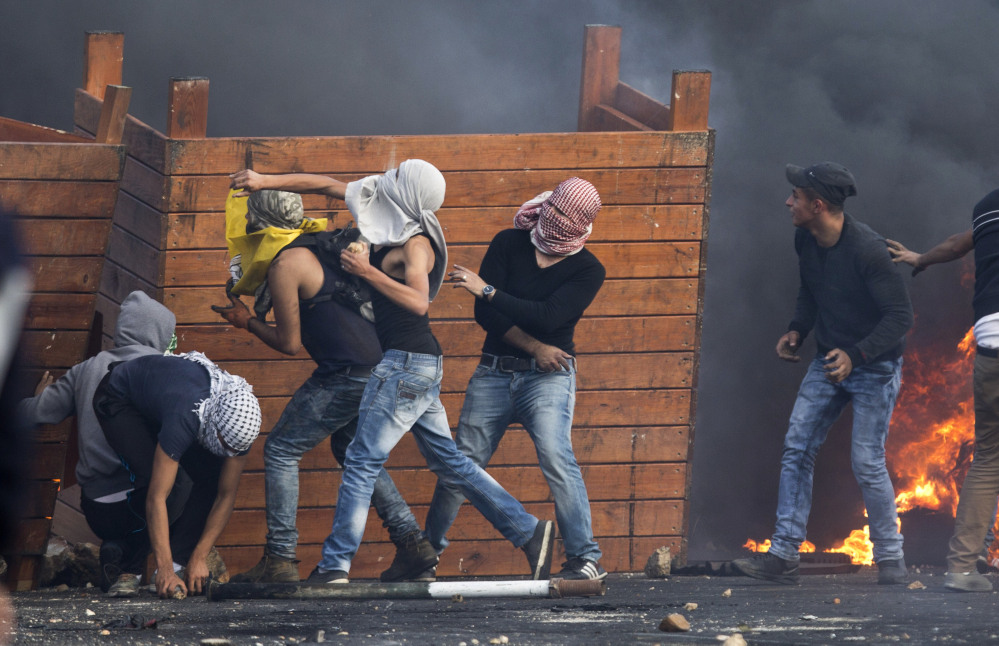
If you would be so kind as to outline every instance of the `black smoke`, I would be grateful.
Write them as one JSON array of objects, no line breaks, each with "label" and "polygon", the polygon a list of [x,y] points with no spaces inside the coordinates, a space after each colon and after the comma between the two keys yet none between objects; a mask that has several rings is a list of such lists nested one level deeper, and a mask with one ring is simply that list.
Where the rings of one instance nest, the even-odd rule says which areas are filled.
[{"label": "black smoke", "polygon": [[[574,131],[576,123],[583,27],[589,23],[617,24],[623,27],[621,79],[668,103],[672,69],[707,69],[713,72],[710,125],[717,130],[692,495],[692,556],[732,553],[747,536],[766,538],[772,529],[779,455],[785,424],[803,368],[777,361],[773,348],[791,315],[797,282],[791,227],[783,203],[788,191],[783,165],[836,159],[858,177],[859,195],[848,202],[848,210],[886,235],[920,250],[969,225],[972,204],[997,185],[999,122],[993,115],[999,102],[999,5],[994,1],[831,0],[794,2],[706,0],[619,1],[517,0],[490,3],[454,0],[417,3],[399,0],[340,2],[301,0],[294,3],[176,0],[172,2],[1,0],[0,16],[0,115],[65,129],[72,128],[72,92],[80,84],[84,30],[104,29],[125,31],[124,84],[134,87],[131,114],[164,130],[167,84],[170,76],[210,77],[209,136],[235,136],[464,133]],[[918,321],[909,348],[951,348],[971,323],[970,294],[960,275],[967,265],[935,268],[911,282]],[[811,538],[834,538],[859,517],[860,497],[843,459],[849,428],[840,423],[819,460]]]}]

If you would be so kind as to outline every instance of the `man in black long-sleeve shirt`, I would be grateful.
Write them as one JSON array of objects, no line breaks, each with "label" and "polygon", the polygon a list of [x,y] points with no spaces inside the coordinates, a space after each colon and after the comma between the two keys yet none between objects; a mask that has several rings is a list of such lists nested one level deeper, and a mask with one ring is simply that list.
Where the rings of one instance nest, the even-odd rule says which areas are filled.
[{"label": "man in black long-sleeve shirt", "polygon": [[[583,247],[601,204],[596,188],[581,178],[572,178],[524,205],[514,219],[515,228],[502,231],[493,238],[482,262],[479,275],[457,264],[449,276],[475,296],[475,319],[487,332],[480,363],[468,384],[457,433],[458,448],[480,466],[486,467],[510,423],[521,423],[535,444],[539,463],[551,489],[567,558],[559,577],[573,579],[602,579],[607,573],[599,564],[601,553],[593,536],[587,491],[572,449],[571,430],[575,399],[574,327],[602,285],[606,272],[597,258]],[[427,538],[441,551],[448,545],[445,534],[455,519],[464,497],[460,492],[439,482],[427,518]]]},{"label": "man in black long-sleeve shirt", "polygon": [[879,583],[895,584],[907,581],[893,487],[886,467],[884,447],[891,415],[900,385],[904,335],[914,322],[907,290],[888,253],[884,239],[868,227],[843,212],[843,202],[856,191],[853,175],[840,164],[825,162],[806,168],[787,166],[787,178],[794,188],[786,203],[797,230],[795,240],[801,283],[794,318],[776,346],[779,358],[797,362],[801,341],[814,328],[817,352],[799,389],[783,450],[776,525],[769,552],[734,561],[735,568],[746,576],[785,583],[797,581],[800,545],[804,540],[811,499],[814,459],[830,428],[849,401],[853,406],[852,465],[868,513],[874,560],[879,566]]}]

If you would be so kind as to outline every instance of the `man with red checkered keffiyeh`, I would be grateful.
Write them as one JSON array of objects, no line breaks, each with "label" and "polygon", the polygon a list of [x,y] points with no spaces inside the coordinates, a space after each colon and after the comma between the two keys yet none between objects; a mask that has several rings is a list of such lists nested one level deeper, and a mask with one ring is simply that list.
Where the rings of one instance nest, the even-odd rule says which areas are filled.
[{"label": "man with red checkered keffiyeh", "polygon": [[[456,440],[461,451],[485,468],[510,423],[521,423],[534,442],[541,467],[554,497],[557,520],[567,557],[559,577],[570,579],[603,579],[607,573],[599,564],[601,552],[593,536],[587,491],[572,449],[571,432],[576,386],[574,326],[595,297],[605,278],[605,268],[584,246],[602,202],[596,189],[588,181],[573,177],[524,204],[514,218],[514,228],[499,232],[491,242],[477,274],[457,264],[449,275],[456,287],[463,287],[475,296],[475,319],[487,332],[480,361],[467,387]],[[455,518],[464,496],[456,490],[438,483],[427,519],[427,537],[440,552],[448,545],[445,535]]]}]

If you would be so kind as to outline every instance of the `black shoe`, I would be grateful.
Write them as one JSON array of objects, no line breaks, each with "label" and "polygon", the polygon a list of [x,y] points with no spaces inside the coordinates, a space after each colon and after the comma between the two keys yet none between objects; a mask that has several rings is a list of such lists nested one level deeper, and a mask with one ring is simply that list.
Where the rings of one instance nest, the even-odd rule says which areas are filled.
[{"label": "black shoe", "polygon": [[907,570],[904,559],[898,559],[882,560],[877,563],[879,571],[878,580],[878,584],[905,584],[908,580]]},{"label": "black shoe", "polygon": [[539,520],[532,538],[522,547],[527,557],[531,570],[531,576],[533,580],[543,580],[548,579],[550,575],[554,544],[554,521],[543,521]]},{"label": "black shoe", "polygon": [[792,584],[797,583],[798,579],[799,566],[797,561],[783,559],[768,552],[754,554],[752,557],[732,561],[733,569],[740,574],[753,578],[777,582],[785,584]]},{"label": "black shoe", "polygon": [[103,592],[108,592],[118,579],[123,572],[122,567],[122,563],[124,556],[124,549],[120,542],[112,540],[107,540],[102,543],[99,553],[99,565],[101,577],[100,582],[100,586]]},{"label": "black shoe", "polygon": [[582,558],[574,558],[564,563],[558,577],[570,580],[598,580],[603,579],[607,576],[607,572],[602,568],[598,562]]},{"label": "black shoe", "polygon": [[323,570],[318,566],[316,566],[305,581],[307,583],[338,584],[345,584],[349,582],[348,573],[341,570],[335,570],[327,571]]},{"label": "black shoe", "polygon": [[427,570],[436,566],[440,560],[432,544],[418,531],[406,535],[396,543],[397,550],[393,562],[380,576],[381,582],[394,582],[412,580],[422,576]]},{"label": "black shoe", "polygon": [[406,579],[406,581],[415,582],[436,582],[436,575],[437,567],[433,566]]}]

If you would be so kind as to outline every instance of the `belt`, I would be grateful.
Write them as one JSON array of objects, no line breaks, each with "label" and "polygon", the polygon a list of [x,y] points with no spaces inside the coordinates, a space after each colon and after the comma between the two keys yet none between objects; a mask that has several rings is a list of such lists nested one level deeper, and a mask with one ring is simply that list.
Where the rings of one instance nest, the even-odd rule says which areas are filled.
[{"label": "belt", "polygon": [[367,366],[351,365],[336,372],[337,375],[362,378],[366,378],[370,377],[374,366]]},{"label": "belt", "polygon": [[499,356],[486,353],[482,353],[479,364],[504,372],[510,372],[531,371],[535,369],[535,364],[533,359],[529,359],[509,356]]},{"label": "belt", "polygon": [[978,345],[976,349],[977,354],[983,355],[983,356],[991,358],[999,358],[999,349],[985,347]]}]

